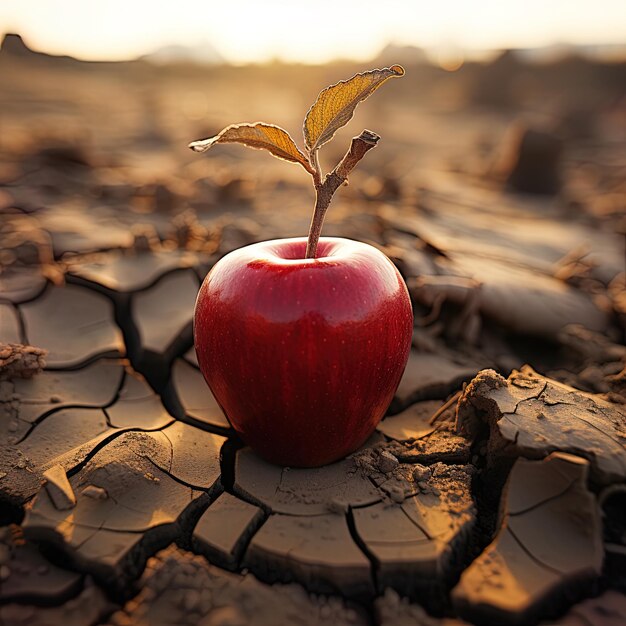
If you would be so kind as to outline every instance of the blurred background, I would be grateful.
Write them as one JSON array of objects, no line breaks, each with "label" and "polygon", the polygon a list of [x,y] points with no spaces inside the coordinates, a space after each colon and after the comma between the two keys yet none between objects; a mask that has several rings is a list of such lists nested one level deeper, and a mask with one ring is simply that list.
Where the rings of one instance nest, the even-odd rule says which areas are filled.
[{"label": "blurred background", "polygon": [[[265,121],[284,127],[302,147],[302,119],[322,88],[362,70],[401,63],[407,76],[391,81],[358,108],[354,119],[320,152],[324,171],[331,169],[347,149],[350,137],[367,127],[381,135],[381,143],[360,164],[329,210],[324,234],[356,238],[380,247],[395,261],[408,282],[431,276],[433,286],[413,285],[416,313],[430,333],[449,342],[491,345],[474,324],[477,315],[503,333],[557,340],[559,330],[574,322],[623,342],[626,175],[626,3],[615,0],[397,2],[319,1],[315,3],[181,0],[175,3],[20,0],[0,5],[0,209],[2,242],[0,259],[5,281],[25,281],[23,270],[38,264],[53,280],[80,264],[138,248],[192,251],[206,268],[227,251],[256,240],[306,235],[314,199],[311,181],[302,168],[240,146],[219,146],[201,156],[186,148],[189,141],[214,135],[229,123]],[[447,313],[459,328],[431,326]],[[506,351],[498,346],[489,353],[499,359]]]}]

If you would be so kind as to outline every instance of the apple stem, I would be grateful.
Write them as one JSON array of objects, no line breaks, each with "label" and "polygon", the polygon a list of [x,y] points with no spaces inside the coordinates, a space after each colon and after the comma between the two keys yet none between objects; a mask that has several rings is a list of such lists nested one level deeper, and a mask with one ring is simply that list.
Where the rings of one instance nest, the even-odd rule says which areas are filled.
[{"label": "apple stem", "polygon": [[[314,178],[316,193],[316,200],[314,212],[309,231],[305,258],[316,258],[317,247],[319,240],[325,215],[334,194],[340,186],[346,182],[349,174],[369,150],[375,147],[380,139],[378,135],[368,130],[364,130],[359,136],[353,137],[349,150],[335,168],[325,178],[322,184],[320,175]],[[313,162],[316,168],[316,172],[320,172],[316,151],[313,156]]]},{"label": "apple stem", "polygon": [[318,189],[322,184],[322,172],[321,167],[319,161],[319,150],[314,150],[311,154],[311,161],[314,171],[313,175],[314,183],[315,188]]}]

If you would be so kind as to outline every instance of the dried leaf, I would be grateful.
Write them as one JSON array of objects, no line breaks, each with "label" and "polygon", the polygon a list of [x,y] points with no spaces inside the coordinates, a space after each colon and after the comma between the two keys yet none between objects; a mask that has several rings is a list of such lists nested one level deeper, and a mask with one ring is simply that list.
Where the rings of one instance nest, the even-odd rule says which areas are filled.
[{"label": "dried leaf", "polygon": [[391,68],[378,69],[358,74],[346,81],[342,81],[323,90],[307,114],[304,124],[304,132],[305,144],[310,153],[316,150],[331,139],[337,130],[349,122],[353,115],[357,104],[369,96],[379,87],[390,78],[403,76],[405,72],[401,66],[394,64]]},{"label": "dried leaf", "polygon": [[283,129],[274,125],[258,122],[251,124],[236,124],[228,126],[217,135],[207,139],[195,141],[189,144],[189,148],[200,153],[207,151],[210,147],[217,143],[240,143],[252,148],[267,150],[278,158],[301,164],[308,172],[313,173],[312,168],[304,154],[299,149],[288,133]]}]

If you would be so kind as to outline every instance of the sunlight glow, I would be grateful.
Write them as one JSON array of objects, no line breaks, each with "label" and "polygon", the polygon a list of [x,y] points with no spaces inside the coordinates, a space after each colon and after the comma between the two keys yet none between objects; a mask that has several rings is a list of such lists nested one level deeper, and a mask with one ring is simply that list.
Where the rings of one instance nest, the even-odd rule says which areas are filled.
[{"label": "sunlight glow", "polygon": [[562,42],[581,44],[626,43],[626,3],[622,0],[489,0],[442,0],[433,3],[422,0],[319,0],[313,3],[290,0],[231,0],[219,3],[208,0],[182,0],[160,3],[149,0],[4,0],[0,5],[0,25],[5,32],[19,32],[32,47],[58,54],[69,54],[88,59],[129,59],[170,44],[194,45],[202,43],[213,45],[228,61],[237,63],[262,62],[274,59],[309,63],[324,62],[335,58],[370,59],[388,42],[432,48],[449,47],[466,51],[518,47],[544,46]]}]

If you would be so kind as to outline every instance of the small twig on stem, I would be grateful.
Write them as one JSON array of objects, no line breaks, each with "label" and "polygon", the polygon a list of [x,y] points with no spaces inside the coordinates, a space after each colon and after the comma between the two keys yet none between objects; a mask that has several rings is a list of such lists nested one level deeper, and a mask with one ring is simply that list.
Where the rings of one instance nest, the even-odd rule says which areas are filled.
[{"label": "small twig on stem", "polygon": [[322,184],[322,172],[321,167],[319,161],[319,150],[314,150],[311,154],[311,163],[314,170],[313,174],[313,179],[315,188],[318,189]]},{"label": "small twig on stem", "polygon": [[[351,171],[370,149],[374,148],[380,139],[378,135],[368,130],[364,130],[359,136],[352,139],[350,148],[338,165],[325,177],[324,182],[316,181],[316,200],[315,209],[309,232],[305,258],[315,258],[319,239],[326,211],[336,190],[345,183]],[[315,154],[313,163],[319,173],[319,164],[317,160],[317,153]]]}]

